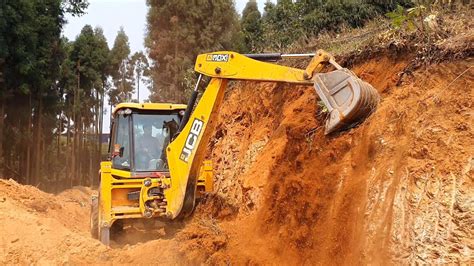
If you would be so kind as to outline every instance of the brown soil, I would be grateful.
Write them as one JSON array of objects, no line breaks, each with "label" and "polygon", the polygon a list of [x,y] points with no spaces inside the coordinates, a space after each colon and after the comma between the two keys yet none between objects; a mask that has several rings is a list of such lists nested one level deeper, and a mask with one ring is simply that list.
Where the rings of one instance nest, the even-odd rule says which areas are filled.
[{"label": "brown soil", "polygon": [[117,263],[168,264],[354,264],[474,263],[474,241],[473,126],[474,73],[472,57],[428,66],[405,76],[400,86],[395,86],[402,72],[410,62],[411,57],[382,55],[356,64],[352,70],[379,90],[383,99],[376,112],[358,127],[334,136],[324,136],[322,124],[324,114],[320,114],[313,88],[283,84],[242,82],[233,84],[226,96],[226,102],[220,115],[215,135],[209,146],[209,155],[215,162],[216,174],[215,191],[202,202],[191,219],[146,233],[139,230],[121,238],[109,248],[90,238],[88,230],[89,208],[88,196],[92,192],[85,188],[75,188],[54,196],[30,186],[23,186],[11,181],[0,181],[0,263],[69,263],[76,264],[113,262]]},{"label": "brown soil", "polygon": [[218,158],[218,195],[239,208],[239,216],[222,227],[239,228],[230,237],[227,258],[233,261],[263,263],[332,264],[373,263],[442,263],[471,261],[473,245],[472,169],[474,148],[472,144],[473,77],[472,59],[434,65],[416,72],[399,87],[394,86],[409,61],[383,56],[357,65],[353,70],[360,76],[378,89],[384,99],[377,110],[363,125],[337,136],[327,137],[323,135],[322,120],[318,118],[315,98],[312,88],[267,84],[256,90],[257,85],[250,82],[228,94],[228,106],[222,114],[215,141],[211,146],[214,158]]}]

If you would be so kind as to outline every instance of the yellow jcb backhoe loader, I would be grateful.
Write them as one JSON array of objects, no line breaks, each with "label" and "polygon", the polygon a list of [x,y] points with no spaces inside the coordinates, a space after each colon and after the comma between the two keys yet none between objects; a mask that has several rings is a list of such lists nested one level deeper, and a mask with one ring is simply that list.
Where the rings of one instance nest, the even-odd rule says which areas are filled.
[{"label": "yellow jcb backhoe loader", "polygon": [[[92,197],[91,224],[91,233],[103,243],[109,245],[111,233],[121,229],[126,221],[140,218],[172,220],[190,215],[194,208],[196,200],[202,193],[212,191],[213,182],[212,163],[204,159],[205,150],[212,133],[228,81],[235,80],[269,81],[313,85],[317,93],[328,109],[329,115],[326,125],[326,134],[343,129],[361,121],[375,109],[379,100],[378,93],[372,86],[356,77],[352,72],[339,66],[331,55],[319,49],[316,54],[260,54],[244,55],[228,51],[223,51],[198,55],[194,69],[200,74],[194,91],[187,105],[163,103],[121,103],[114,109],[109,148],[110,160],[101,162],[99,194]],[[309,65],[303,70],[270,63],[285,58],[311,58]],[[211,77],[198,104],[195,104],[203,75]],[[323,69],[336,68],[333,72],[322,73]]]}]

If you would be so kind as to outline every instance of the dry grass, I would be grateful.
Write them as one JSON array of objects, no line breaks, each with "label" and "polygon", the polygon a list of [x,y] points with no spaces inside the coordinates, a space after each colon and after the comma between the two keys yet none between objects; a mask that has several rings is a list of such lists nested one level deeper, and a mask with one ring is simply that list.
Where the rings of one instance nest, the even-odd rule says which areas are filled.
[{"label": "dry grass", "polygon": [[[323,49],[335,55],[340,64],[349,66],[360,60],[371,58],[381,52],[389,51],[395,54],[399,52],[415,54],[415,58],[402,74],[401,78],[406,74],[410,75],[417,68],[442,61],[459,59],[474,55],[474,49],[474,14],[474,10],[467,8],[456,10],[447,10],[432,8],[428,14],[436,16],[435,24],[425,27],[424,31],[418,30],[410,31],[406,29],[396,29],[392,27],[389,19],[384,17],[377,18],[368,23],[362,28],[353,29],[343,24],[339,33],[326,32],[314,37],[303,37],[283,52],[293,53],[314,52],[318,49]],[[282,62],[282,64],[298,67],[306,67],[307,59],[299,62],[289,61]]]},{"label": "dry grass", "polygon": [[373,39],[376,36],[388,30],[389,30],[389,21],[383,17],[379,17],[369,22],[362,28],[352,28],[345,24],[341,25],[339,33],[329,32],[324,32],[316,36],[308,38],[303,38],[294,44],[290,46],[288,52],[315,51],[319,49],[323,49],[334,55],[346,54],[348,52],[364,49]]}]

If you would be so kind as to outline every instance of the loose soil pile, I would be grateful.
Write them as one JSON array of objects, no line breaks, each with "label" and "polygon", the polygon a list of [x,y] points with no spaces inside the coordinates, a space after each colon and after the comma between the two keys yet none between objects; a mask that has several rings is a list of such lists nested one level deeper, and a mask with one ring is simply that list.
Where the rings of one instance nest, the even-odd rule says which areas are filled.
[{"label": "loose soil pile", "polygon": [[23,186],[11,181],[0,181],[0,263],[79,263],[100,262],[137,263],[296,264],[473,263],[474,240],[473,127],[474,72],[472,57],[436,64],[407,73],[400,82],[400,75],[415,56],[388,52],[356,63],[352,70],[378,90],[382,97],[378,110],[361,125],[338,135],[323,136],[324,117],[312,87],[267,83],[238,82],[232,85],[227,94],[214,137],[209,146],[209,157],[213,158],[216,170],[215,193],[210,194],[200,203],[193,217],[186,221],[174,223],[169,227],[147,232],[132,232],[108,248],[88,236],[89,189],[75,188],[54,196],[29,186]]}]

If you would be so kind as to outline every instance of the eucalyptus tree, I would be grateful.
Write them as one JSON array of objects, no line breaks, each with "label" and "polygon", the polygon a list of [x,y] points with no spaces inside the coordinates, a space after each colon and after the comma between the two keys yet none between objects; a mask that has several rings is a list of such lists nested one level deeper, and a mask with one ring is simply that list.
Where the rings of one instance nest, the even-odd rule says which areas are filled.
[{"label": "eucalyptus tree", "polygon": [[159,101],[185,102],[189,78],[196,56],[200,53],[207,51],[229,49],[233,48],[233,38],[238,27],[238,17],[232,0],[215,0],[193,1],[180,0],[172,1],[161,0],[155,1],[148,0],[149,11],[147,17],[147,32],[145,43],[151,63],[150,77],[152,81],[150,101]]},{"label": "eucalyptus tree", "polygon": [[110,54],[111,58],[111,74],[114,88],[109,91],[110,104],[115,105],[121,102],[127,102],[131,101],[134,90],[134,71],[130,56],[130,49],[129,40],[122,26],[116,36],[113,47]]},{"label": "eucalyptus tree", "polygon": [[136,84],[137,92],[137,102],[140,102],[140,82],[143,81],[143,77],[149,75],[149,65],[147,57],[144,55],[142,51],[140,51],[134,53],[131,58],[131,64],[134,70],[135,84]]},{"label": "eucalyptus tree", "polygon": [[61,107],[61,91],[58,86],[58,82],[61,62],[64,56],[62,41],[60,34],[65,21],[65,13],[80,15],[87,6],[87,1],[63,0],[6,0],[0,2],[0,140],[0,171],[7,169],[6,175],[14,177],[20,181],[37,185],[48,181],[47,170],[52,157],[48,151],[53,138],[53,132],[57,125],[56,121],[58,113]]}]

